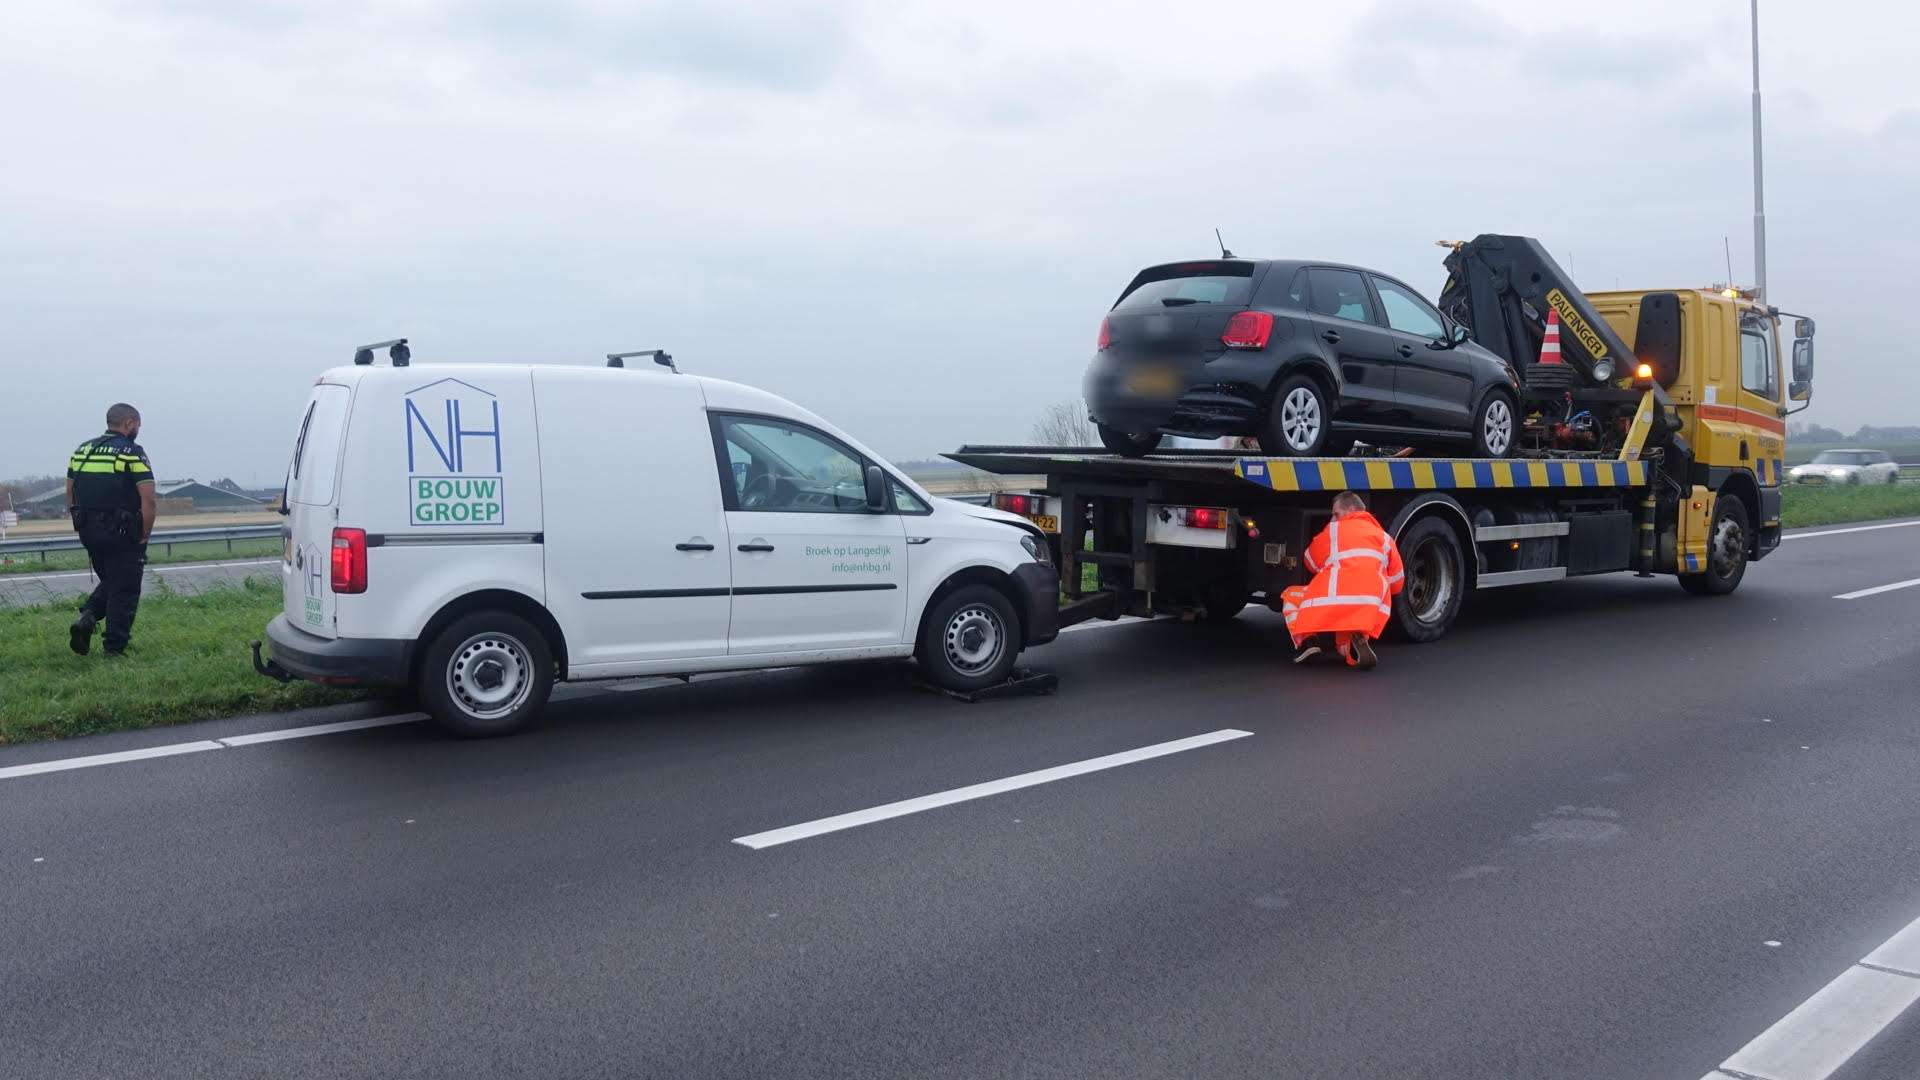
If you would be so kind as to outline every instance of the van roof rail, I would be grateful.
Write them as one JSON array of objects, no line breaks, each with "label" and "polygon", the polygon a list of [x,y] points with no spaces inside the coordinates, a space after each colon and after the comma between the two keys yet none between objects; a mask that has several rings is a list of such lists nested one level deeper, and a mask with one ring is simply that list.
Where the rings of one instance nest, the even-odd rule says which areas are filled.
[{"label": "van roof rail", "polygon": [[384,348],[388,350],[388,355],[392,366],[397,368],[409,366],[410,352],[405,337],[356,347],[352,362],[357,366],[370,366],[373,362],[373,351]]},{"label": "van roof rail", "polygon": [[672,356],[662,349],[653,349],[611,354],[607,354],[607,367],[624,368],[626,359],[643,356],[651,356],[656,364],[663,366],[677,374],[678,370],[674,363]]}]

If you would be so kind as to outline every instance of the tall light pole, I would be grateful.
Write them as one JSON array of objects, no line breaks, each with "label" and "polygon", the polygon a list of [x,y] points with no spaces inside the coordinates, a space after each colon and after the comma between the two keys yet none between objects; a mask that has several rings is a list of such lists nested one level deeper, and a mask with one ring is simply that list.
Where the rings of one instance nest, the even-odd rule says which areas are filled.
[{"label": "tall light pole", "polygon": [[1766,263],[1762,144],[1761,96],[1759,74],[1758,0],[1751,0],[1752,56],[1753,89],[1752,94],[1753,128],[1754,212],[1754,229],[1755,289],[1757,297],[1764,300],[1766,296]]}]

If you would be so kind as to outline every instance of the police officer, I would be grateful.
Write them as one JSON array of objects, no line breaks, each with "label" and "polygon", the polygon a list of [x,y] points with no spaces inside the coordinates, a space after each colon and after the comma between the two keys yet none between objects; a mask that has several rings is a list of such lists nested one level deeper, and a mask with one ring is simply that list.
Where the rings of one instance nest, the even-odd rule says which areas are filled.
[{"label": "police officer", "polygon": [[128,644],[141,590],[146,548],[156,517],[154,478],[149,459],[136,441],[142,418],[132,406],[120,402],[107,410],[107,432],[81,445],[72,456],[67,473],[66,494],[74,525],[100,582],[69,629],[71,650],[82,655],[88,653],[94,628],[104,619],[103,647],[106,656],[121,656]]}]

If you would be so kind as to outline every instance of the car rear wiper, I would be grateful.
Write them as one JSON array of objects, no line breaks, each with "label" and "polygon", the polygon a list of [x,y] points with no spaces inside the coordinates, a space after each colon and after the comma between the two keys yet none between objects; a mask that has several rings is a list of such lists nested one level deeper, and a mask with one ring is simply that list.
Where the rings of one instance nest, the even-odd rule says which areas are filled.
[{"label": "car rear wiper", "polygon": [[1160,302],[1165,306],[1181,306],[1195,304],[1203,302],[1197,298],[1187,297],[1164,297]]}]

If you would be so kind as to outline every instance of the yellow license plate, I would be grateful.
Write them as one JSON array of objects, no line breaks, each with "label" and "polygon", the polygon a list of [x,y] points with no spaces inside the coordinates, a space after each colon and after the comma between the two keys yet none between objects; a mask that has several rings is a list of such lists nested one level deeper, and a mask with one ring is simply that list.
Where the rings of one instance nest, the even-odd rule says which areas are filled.
[{"label": "yellow license plate", "polygon": [[1168,397],[1176,394],[1182,389],[1181,380],[1178,374],[1172,370],[1161,368],[1149,368],[1133,372],[1129,377],[1127,382],[1129,390],[1136,394],[1158,397]]},{"label": "yellow license plate", "polygon": [[1802,478],[1801,483],[1806,484],[1820,484],[1825,482],[1826,478],[1818,476],[1809,476]]},{"label": "yellow license plate", "polygon": [[1045,533],[1059,533],[1059,521],[1057,515],[1023,515]]}]

